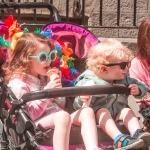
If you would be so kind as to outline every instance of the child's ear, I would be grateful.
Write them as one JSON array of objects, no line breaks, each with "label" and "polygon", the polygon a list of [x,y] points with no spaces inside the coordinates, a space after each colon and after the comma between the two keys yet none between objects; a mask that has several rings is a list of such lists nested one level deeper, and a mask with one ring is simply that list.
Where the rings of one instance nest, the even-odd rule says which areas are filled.
[{"label": "child's ear", "polygon": [[105,73],[109,72],[108,71],[106,66],[102,65],[100,67],[100,72]]}]

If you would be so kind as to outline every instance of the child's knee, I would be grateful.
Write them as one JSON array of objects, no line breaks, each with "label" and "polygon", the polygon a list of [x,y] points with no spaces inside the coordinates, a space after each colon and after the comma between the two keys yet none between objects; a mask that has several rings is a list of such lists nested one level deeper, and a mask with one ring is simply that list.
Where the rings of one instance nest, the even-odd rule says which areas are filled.
[{"label": "child's knee", "polygon": [[54,119],[60,122],[63,122],[66,123],[64,122],[69,123],[71,124],[71,117],[69,113],[64,111],[60,111],[59,113],[58,111],[57,117]]},{"label": "child's knee", "polygon": [[94,115],[94,113],[93,109],[89,107],[86,107],[82,109],[82,114],[85,115]]},{"label": "child's knee", "polygon": [[132,109],[127,107],[128,108],[124,108],[121,110],[121,114],[125,114],[124,115],[131,113],[133,114],[133,113]]},{"label": "child's knee", "polygon": [[71,121],[71,117],[69,113],[64,111],[62,111],[60,115],[60,117],[64,119],[64,118]]}]

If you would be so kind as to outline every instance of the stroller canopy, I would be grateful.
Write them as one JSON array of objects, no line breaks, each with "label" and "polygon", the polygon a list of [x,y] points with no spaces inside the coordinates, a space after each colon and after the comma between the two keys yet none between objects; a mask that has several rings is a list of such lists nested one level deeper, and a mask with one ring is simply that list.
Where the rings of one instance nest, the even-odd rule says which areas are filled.
[{"label": "stroller canopy", "polygon": [[53,24],[48,24],[43,27],[44,32],[45,31],[48,30],[52,30],[53,32],[53,38],[56,40],[60,40],[66,42],[68,47],[73,49],[74,53],[73,54],[74,57],[78,56],[76,57],[80,58],[86,58],[88,53],[89,48],[94,45],[98,43],[99,43],[98,39],[88,30],[80,26],[68,23],[51,23]]}]

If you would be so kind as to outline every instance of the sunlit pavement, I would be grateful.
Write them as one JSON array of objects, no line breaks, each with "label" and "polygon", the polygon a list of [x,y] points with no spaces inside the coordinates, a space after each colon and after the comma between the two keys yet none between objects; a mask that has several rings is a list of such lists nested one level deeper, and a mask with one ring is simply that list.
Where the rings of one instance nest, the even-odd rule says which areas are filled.
[{"label": "sunlit pavement", "polygon": [[[141,116],[138,111],[138,107],[135,101],[135,98],[133,96],[129,96],[128,101],[129,99],[129,105],[132,109],[136,115],[136,116],[141,118]],[[140,119],[140,123],[141,127],[143,124],[142,123],[142,119]]]}]

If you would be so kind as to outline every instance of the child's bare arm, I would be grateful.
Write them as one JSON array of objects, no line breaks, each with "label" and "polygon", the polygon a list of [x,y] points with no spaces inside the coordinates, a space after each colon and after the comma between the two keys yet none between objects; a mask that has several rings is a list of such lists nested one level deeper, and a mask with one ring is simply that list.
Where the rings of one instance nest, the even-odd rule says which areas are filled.
[{"label": "child's bare arm", "polygon": [[[92,97],[91,95],[86,95],[82,96],[79,96],[80,100],[84,102],[83,103],[82,107],[88,107],[90,104]],[[95,85],[94,81],[92,80],[87,81],[89,82],[85,82],[87,83],[82,86],[91,86]]]},{"label": "child's bare arm", "polygon": [[80,100],[84,102],[86,102],[92,97],[89,95],[85,95],[87,96],[79,96]]},{"label": "child's bare arm", "polygon": [[46,89],[57,88],[61,88],[62,87],[61,82],[61,81],[60,77],[57,76],[52,79],[54,80],[50,80],[50,82],[43,88]]}]

